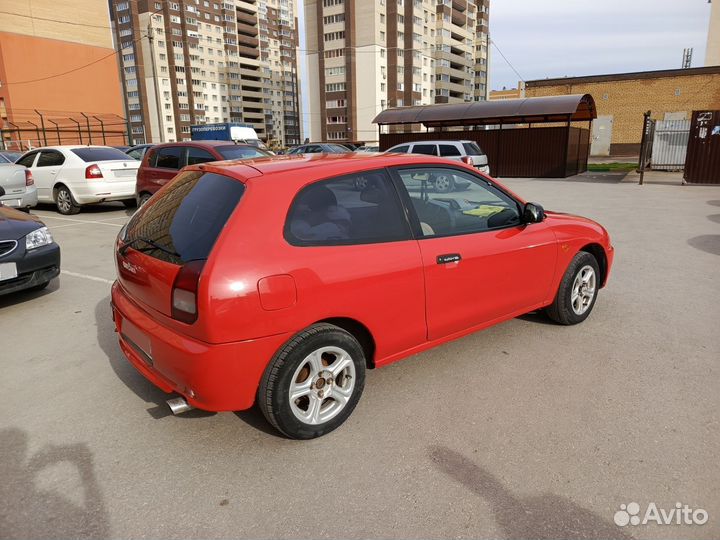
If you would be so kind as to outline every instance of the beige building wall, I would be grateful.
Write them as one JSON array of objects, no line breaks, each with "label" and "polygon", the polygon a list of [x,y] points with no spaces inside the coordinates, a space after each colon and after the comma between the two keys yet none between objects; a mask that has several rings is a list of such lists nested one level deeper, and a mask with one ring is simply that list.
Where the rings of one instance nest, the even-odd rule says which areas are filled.
[{"label": "beige building wall", "polygon": [[712,3],[709,28],[708,33],[708,39],[707,43],[705,65],[708,66],[715,66],[720,65],[720,0],[714,0]]},{"label": "beige building wall", "polygon": [[[112,35],[108,12],[108,3],[103,1],[71,0],[9,0],[0,0],[0,32],[4,32],[64,41],[106,48],[113,48]],[[81,31],[78,31],[77,21],[82,23]]]},{"label": "beige building wall", "polygon": [[[693,110],[720,110],[720,68],[693,68],[684,70],[670,70],[666,72],[648,72],[612,76],[582,77],[564,80],[560,79],[528,81],[525,88],[525,97],[534,97],[573,94],[591,94],[595,100],[598,116],[613,116],[611,147],[611,154],[633,153],[638,150],[641,140],[644,113],[650,109],[653,118],[663,120],[668,113],[676,117],[689,118]],[[631,77],[624,80],[619,77]]]}]

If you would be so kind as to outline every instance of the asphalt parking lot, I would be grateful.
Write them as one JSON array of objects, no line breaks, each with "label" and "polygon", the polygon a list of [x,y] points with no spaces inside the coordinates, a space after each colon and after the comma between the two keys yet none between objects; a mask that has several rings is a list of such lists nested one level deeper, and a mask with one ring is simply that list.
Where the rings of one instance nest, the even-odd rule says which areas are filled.
[{"label": "asphalt parking lot", "polygon": [[[164,403],[168,397],[140,376],[119,352],[110,316],[109,288],[114,276],[112,242],[130,212],[117,203],[95,207],[69,218],[46,207],[37,210],[62,246],[62,276],[44,292],[0,297],[1,406],[0,411],[0,537],[90,537],[191,538],[229,537],[373,538],[560,537],[713,538],[720,536],[720,366],[720,186],[645,185],[585,178],[570,181],[509,179],[507,185],[524,197],[551,209],[581,214],[602,222],[610,232],[617,252],[612,275],[588,321],[576,327],[558,327],[539,315],[527,315],[368,374],[365,393],[353,415],[339,430],[309,443],[280,438],[257,411],[215,414],[196,411],[174,418]],[[678,502],[708,511],[706,525],[644,525],[619,527],[612,521],[621,504],[633,502],[670,509]]]}]

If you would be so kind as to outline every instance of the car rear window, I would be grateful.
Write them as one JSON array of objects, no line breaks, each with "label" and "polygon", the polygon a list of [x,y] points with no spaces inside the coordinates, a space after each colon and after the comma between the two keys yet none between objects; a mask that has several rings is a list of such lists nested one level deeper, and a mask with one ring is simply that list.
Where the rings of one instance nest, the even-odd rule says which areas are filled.
[{"label": "car rear window", "polygon": [[[123,242],[133,242],[132,248],[144,250],[145,254],[161,260],[175,264],[183,264],[189,261],[207,259],[217,239],[244,192],[244,186],[241,182],[222,175],[197,171],[189,171],[178,175],[167,188],[139,210],[128,223]],[[154,247],[143,239],[163,248]]]},{"label": "car rear window", "polygon": [[484,155],[484,152],[482,150],[476,143],[472,142],[467,142],[469,143],[463,143],[463,146],[467,155]]},{"label": "car rear window", "polygon": [[127,155],[122,151],[114,148],[106,147],[89,147],[85,148],[77,148],[70,150],[85,162],[111,161],[114,160],[123,160],[128,161],[129,159]]},{"label": "car rear window", "polygon": [[227,160],[241,159],[265,157],[271,155],[256,147],[251,146],[229,145],[227,146],[222,146],[214,148]]},{"label": "car rear window", "polygon": [[439,146],[440,152],[440,156],[445,157],[458,156],[462,155],[458,148],[454,145],[450,144],[440,144]]}]

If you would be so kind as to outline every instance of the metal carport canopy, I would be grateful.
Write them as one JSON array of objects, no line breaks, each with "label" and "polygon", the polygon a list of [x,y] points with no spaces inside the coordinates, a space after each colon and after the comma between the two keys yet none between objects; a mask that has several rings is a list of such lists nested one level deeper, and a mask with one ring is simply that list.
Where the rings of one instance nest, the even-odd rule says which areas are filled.
[{"label": "metal carport canopy", "polygon": [[534,123],[589,121],[598,117],[594,100],[590,94],[575,94],[569,95],[458,103],[450,104],[439,104],[393,108],[380,112],[372,122],[380,125],[397,124],[413,124],[420,123],[428,127],[472,125]]}]

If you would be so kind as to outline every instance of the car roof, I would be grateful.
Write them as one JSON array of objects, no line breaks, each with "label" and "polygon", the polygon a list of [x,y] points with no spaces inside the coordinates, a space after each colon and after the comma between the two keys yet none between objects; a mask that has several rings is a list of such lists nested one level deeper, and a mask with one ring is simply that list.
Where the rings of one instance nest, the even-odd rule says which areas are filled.
[{"label": "car roof", "polygon": [[393,146],[398,146],[410,144],[442,144],[471,143],[476,142],[471,140],[420,140],[416,141],[412,141],[401,143]]},{"label": "car roof", "polygon": [[[350,152],[338,154],[299,154],[274,156],[252,159],[234,160],[200,164],[189,167],[187,169],[202,170],[231,176],[247,182],[270,180],[301,185],[321,179],[395,166],[430,164],[458,166],[458,162],[433,156],[384,153],[356,153]],[[297,172],[303,174],[289,174]]]},{"label": "car roof", "polygon": [[232,141],[216,140],[198,140],[194,141],[186,141],[167,143],[163,143],[152,145],[154,149],[167,148],[165,147],[187,146],[200,147],[198,148],[208,147],[231,146],[251,147],[256,148],[255,146],[247,144],[236,144]]}]

